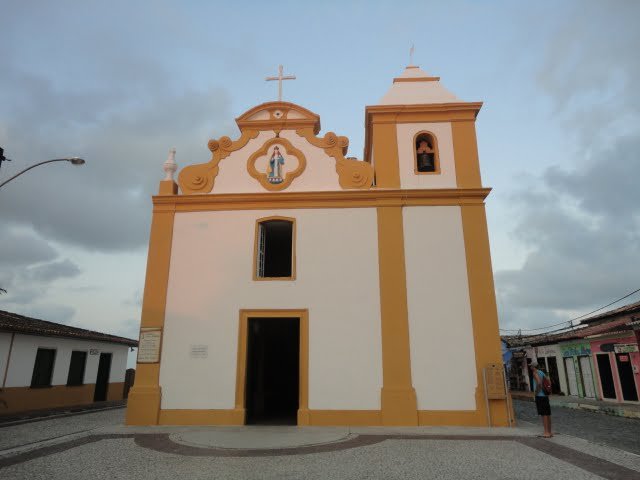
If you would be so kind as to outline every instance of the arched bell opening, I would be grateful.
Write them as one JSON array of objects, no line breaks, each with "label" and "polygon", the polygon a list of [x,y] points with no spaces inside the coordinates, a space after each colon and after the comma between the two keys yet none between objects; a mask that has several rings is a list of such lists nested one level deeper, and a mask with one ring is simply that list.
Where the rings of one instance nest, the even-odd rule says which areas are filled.
[{"label": "arched bell opening", "polygon": [[417,173],[433,173],[438,171],[438,159],[437,144],[435,138],[435,136],[427,132],[422,132],[416,135],[415,140],[414,152],[415,154],[415,169]]}]

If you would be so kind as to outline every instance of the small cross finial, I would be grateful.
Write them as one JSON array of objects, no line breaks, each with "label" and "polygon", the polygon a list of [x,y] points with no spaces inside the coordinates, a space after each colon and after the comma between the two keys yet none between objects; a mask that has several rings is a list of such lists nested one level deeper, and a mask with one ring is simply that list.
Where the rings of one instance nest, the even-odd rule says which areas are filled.
[{"label": "small cross finial", "polygon": [[284,76],[283,73],[283,67],[284,66],[280,65],[279,66],[278,72],[279,72],[277,77],[266,77],[265,80],[268,81],[278,80],[278,101],[282,101],[282,81],[285,80],[291,80],[296,79],[296,77],[292,75]]},{"label": "small cross finial", "polygon": [[409,66],[413,66],[413,56],[415,48],[413,43],[410,48],[409,55],[410,53],[410,59]]}]

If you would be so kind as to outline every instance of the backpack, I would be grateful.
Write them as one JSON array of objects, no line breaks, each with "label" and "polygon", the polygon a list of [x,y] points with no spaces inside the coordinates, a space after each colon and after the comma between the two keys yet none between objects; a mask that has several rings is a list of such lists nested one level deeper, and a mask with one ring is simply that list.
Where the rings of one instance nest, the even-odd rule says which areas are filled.
[{"label": "backpack", "polygon": [[552,392],[552,384],[548,376],[546,375],[545,374],[542,380],[542,388],[543,392],[547,395],[550,395]]}]

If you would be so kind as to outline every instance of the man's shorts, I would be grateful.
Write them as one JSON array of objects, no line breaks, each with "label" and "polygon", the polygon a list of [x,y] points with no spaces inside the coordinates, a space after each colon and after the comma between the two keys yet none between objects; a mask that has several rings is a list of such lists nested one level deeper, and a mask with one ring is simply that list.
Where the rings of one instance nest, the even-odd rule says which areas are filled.
[{"label": "man's shorts", "polygon": [[536,406],[538,415],[545,416],[550,416],[551,414],[549,399],[547,396],[536,396],[535,399]]}]

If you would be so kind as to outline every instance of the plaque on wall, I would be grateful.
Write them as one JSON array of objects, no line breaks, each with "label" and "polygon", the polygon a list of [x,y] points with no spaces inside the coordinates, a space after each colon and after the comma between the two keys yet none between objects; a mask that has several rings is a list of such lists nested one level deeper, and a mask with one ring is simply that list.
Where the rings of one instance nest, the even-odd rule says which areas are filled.
[{"label": "plaque on wall", "polygon": [[505,384],[503,373],[503,367],[498,364],[489,364],[485,369],[486,393],[488,399],[502,399],[506,397]]},{"label": "plaque on wall", "polygon": [[190,357],[192,358],[196,358],[201,359],[208,358],[208,345],[191,345],[190,348]]},{"label": "plaque on wall", "polygon": [[141,328],[137,362],[140,363],[159,363],[160,359],[160,351],[162,331],[161,329],[151,328]]}]

